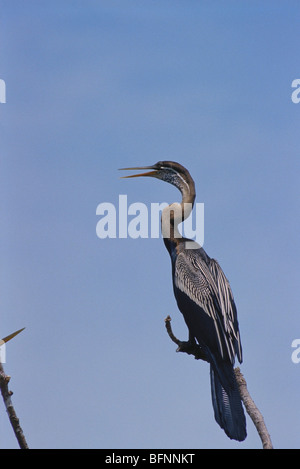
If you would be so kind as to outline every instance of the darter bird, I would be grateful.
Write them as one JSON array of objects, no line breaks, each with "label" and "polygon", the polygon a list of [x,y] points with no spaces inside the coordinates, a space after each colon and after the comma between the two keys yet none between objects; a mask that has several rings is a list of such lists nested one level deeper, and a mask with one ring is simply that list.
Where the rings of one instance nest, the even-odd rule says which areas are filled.
[{"label": "darter bird", "polygon": [[160,161],[152,166],[129,168],[122,168],[128,170],[152,170],[148,172],[124,177],[129,178],[145,176],[160,179],[173,185],[179,189],[182,195],[181,203],[174,203],[165,208],[162,212],[162,233],[165,245],[171,258],[172,268],[173,288],[178,307],[183,316],[189,332],[189,341],[186,343],[192,345],[196,343],[200,348],[204,360],[210,364],[211,393],[215,419],[230,439],[242,441],[246,438],[246,420],[234,372],[235,357],[242,363],[242,351],[236,307],[230,285],[218,262],[208,256],[204,249],[192,240],[182,237],[178,230],[178,225],[190,215],[195,201],[195,184],[188,170],[178,163],[170,161]]}]

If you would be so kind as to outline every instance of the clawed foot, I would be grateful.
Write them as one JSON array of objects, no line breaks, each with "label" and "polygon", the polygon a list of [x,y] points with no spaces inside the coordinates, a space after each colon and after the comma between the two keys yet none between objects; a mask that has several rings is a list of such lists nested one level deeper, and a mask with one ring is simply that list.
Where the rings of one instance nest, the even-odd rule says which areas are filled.
[{"label": "clawed foot", "polygon": [[181,341],[175,337],[172,331],[171,324],[171,317],[167,316],[165,320],[165,323],[168,334],[172,341],[178,345],[177,352],[183,352],[192,355],[194,355],[195,359],[201,359],[205,361],[208,361],[202,348],[198,345],[193,337],[190,337],[188,341]]},{"label": "clawed foot", "polygon": [[194,355],[195,359],[201,359],[205,361],[207,361],[207,360],[202,348],[193,340],[188,340],[190,341],[179,341],[178,347],[175,352],[182,352],[186,353],[190,355]]}]

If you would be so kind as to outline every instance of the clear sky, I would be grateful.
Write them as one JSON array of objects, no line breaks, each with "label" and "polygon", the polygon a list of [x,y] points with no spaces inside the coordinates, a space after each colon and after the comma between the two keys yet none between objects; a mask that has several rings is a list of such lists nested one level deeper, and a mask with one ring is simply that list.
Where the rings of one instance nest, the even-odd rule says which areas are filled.
[{"label": "clear sky", "polygon": [[[13,401],[30,448],[261,448],[261,443],[251,420],[247,417],[248,437],[244,443],[231,442],[215,422],[211,403],[208,365],[176,352],[164,329],[164,318],[170,313],[174,332],[180,339],[187,339],[186,327],[173,297],[170,260],[161,239],[98,239],[96,207],[105,201],[114,204],[118,213],[119,195],[127,195],[128,204],[181,201],[178,190],[156,179],[120,179],[119,167],[149,165],[164,159],[177,161],[187,167],[195,180],[198,202],[205,203],[205,250],[218,260],[230,281],[237,305],[244,356],[242,368],[250,393],[263,414],[275,447],[299,448],[300,418],[299,400],[300,364],[292,363],[292,341],[300,338],[299,303],[299,143],[300,105],[292,102],[292,81],[300,77],[299,44],[300,2],[269,1],[89,0],[1,0],[0,5],[0,78],[6,82],[6,103],[0,105],[1,160],[0,183],[1,230],[0,234],[1,338],[22,327],[27,329],[7,345],[5,371],[12,376]],[[0,448],[18,447],[3,407],[0,413]]]}]

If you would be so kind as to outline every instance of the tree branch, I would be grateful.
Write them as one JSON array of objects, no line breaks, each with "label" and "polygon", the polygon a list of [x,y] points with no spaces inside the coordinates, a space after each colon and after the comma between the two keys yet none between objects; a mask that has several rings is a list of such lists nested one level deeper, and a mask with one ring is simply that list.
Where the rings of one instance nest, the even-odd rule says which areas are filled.
[{"label": "tree branch", "polygon": [[1,392],[6,409],[13,429],[18,442],[21,449],[29,449],[24,435],[11,400],[11,395],[14,393],[8,389],[8,384],[10,380],[10,376],[6,375],[2,365],[0,361],[0,386]]},{"label": "tree branch", "polygon": [[246,381],[238,366],[234,370],[236,379],[241,397],[244,404],[247,412],[251,418],[257,430],[262,442],[263,449],[273,449],[273,445],[262,415],[261,413],[255,404],[248,391]]},{"label": "tree branch", "polygon": [[[238,367],[234,369],[235,375],[241,398],[244,405],[257,430],[262,442],[263,449],[273,449],[273,447],[270,436],[267,429],[262,415],[248,392],[246,380]],[[188,353],[190,355],[194,355],[195,359],[201,359],[207,361],[201,348],[195,341],[184,342],[177,339],[173,333],[171,326],[171,317],[167,316],[165,319],[165,323],[166,329],[171,340],[179,346],[176,351]]]},{"label": "tree branch", "polygon": [[[10,376],[6,375],[3,368],[1,360],[1,351],[0,354],[0,388],[3,399],[10,421],[16,437],[18,442],[21,449],[28,449],[28,446],[14,408],[12,404],[11,397],[13,392],[9,390],[8,385],[10,380]],[[9,341],[25,329],[23,328],[7,336],[0,340],[0,347]]]}]

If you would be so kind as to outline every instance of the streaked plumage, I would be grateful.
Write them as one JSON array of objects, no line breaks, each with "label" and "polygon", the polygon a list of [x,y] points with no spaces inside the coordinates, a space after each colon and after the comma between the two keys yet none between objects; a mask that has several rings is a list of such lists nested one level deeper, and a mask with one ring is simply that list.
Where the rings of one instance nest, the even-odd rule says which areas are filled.
[{"label": "streaked plumage", "polygon": [[[183,315],[189,331],[189,339],[197,341],[210,365],[211,390],[215,419],[230,438],[241,441],[246,438],[246,421],[233,369],[235,357],[242,363],[242,352],[236,308],[229,283],[218,262],[208,256],[204,249],[190,240],[181,237],[177,228],[178,223],[188,216],[190,212],[184,212],[184,204],[190,204],[192,209],[195,198],[195,191],[194,182],[189,173],[184,167],[177,163],[169,161],[163,161],[149,167],[125,169],[150,169],[154,171],[127,177],[149,176],[159,178],[176,186],[182,194],[182,204],[172,204],[162,212],[162,230],[166,247],[170,255],[172,266],[172,273],[174,294],[179,308]],[[194,243],[194,249],[187,248],[190,242]]]}]

